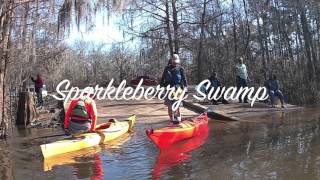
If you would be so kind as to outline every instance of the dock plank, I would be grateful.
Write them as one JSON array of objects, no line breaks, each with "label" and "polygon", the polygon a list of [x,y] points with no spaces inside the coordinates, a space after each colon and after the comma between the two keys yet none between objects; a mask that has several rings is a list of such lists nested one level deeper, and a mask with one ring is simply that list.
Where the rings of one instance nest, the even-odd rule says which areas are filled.
[{"label": "dock plank", "polygon": [[285,104],[285,108],[280,108],[279,105],[275,108],[271,108],[269,103],[257,102],[251,107],[250,104],[246,103],[231,102],[228,104],[211,105],[209,102],[199,102],[192,100],[189,99],[184,101],[184,106],[187,108],[192,109],[196,111],[201,112],[207,111],[208,107],[209,108],[214,112],[208,112],[209,116],[212,118],[220,120],[233,121],[239,121],[244,120],[250,117],[265,115],[270,113],[277,112],[286,112],[298,110],[302,109],[303,107],[298,106],[289,104]]}]

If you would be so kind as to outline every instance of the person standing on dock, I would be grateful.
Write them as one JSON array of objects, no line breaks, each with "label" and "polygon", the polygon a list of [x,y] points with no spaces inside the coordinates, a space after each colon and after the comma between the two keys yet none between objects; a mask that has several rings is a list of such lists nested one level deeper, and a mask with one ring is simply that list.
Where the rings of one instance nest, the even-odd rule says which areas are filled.
[{"label": "person standing on dock", "polygon": [[30,76],[31,80],[35,83],[35,90],[37,97],[37,102],[38,107],[42,107],[43,105],[43,100],[42,93],[44,82],[40,73],[39,74],[38,72],[37,77],[35,80],[32,76]]},{"label": "person standing on dock", "polygon": [[[187,82],[184,70],[181,66],[181,61],[178,54],[174,54],[172,58],[170,59],[170,63],[168,63],[168,66],[166,66],[162,75],[161,81],[160,84],[163,88],[167,86],[174,87],[177,91],[179,88],[183,89],[187,87]],[[168,109],[168,114],[170,118],[171,122],[175,123],[173,124],[178,124],[181,120],[181,116],[179,108],[177,109],[175,113],[173,113],[172,108],[172,106],[175,101],[176,100],[170,100],[167,96],[165,100],[165,105],[167,105]]]},{"label": "person standing on dock", "polygon": [[69,106],[65,116],[64,124],[64,128],[66,132],[66,134],[79,134],[89,132],[91,132],[95,130],[97,118],[97,113],[96,104],[93,98],[90,97],[93,93],[88,92],[76,99],[72,100]]},{"label": "person standing on dock", "polygon": [[271,104],[272,108],[275,108],[275,97],[278,97],[280,100],[281,104],[281,108],[284,108],[284,96],[280,89],[279,81],[277,80],[277,76],[275,75],[270,75],[270,77],[268,81],[267,80],[267,84],[266,86],[268,90],[270,98],[271,98]]},{"label": "person standing on dock", "polygon": [[[239,58],[238,59],[238,64],[236,66],[236,80],[238,91],[241,87],[243,88],[248,86],[249,77],[248,76],[247,68],[243,61],[243,58],[241,57]],[[243,100],[242,95],[242,93],[239,97],[239,103],[245,102],[243,103],[248,103],[247,99],[247,95]]]},{"label": "person standing on dock", "polygon": [[[207,91],[209,92],[212,87],[213,91],[212,94],[215,93],[218,89],[219,88],[221,88],[222,86],[220,79],[219,80],[218,76],[216,72],[213,72],[211,76],[208,78],[210,82],[210,89]],[[228,104],[228,101],[224,98],[224,94],[221,94],[221,90],[219,89],[219,93],[221,96],[221,98],[216,100],[214,99],[213,98],[212,102],[214,105],[218,105],[218,101],[220,101],[224,104]]]}]

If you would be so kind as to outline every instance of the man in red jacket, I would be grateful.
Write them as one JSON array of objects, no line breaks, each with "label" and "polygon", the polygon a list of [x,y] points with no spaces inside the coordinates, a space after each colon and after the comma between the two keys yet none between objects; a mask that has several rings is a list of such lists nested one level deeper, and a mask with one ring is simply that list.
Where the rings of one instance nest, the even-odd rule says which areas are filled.
[{"label": "man in red jacket", "polygon": [[40,73],[37,74],[37,79],[34,79],[32,76],[31,79],[35,84],[35,91],[37,96],[38,106],[42,107],[43,105],[42,90],[44,83],[44,82]]}]

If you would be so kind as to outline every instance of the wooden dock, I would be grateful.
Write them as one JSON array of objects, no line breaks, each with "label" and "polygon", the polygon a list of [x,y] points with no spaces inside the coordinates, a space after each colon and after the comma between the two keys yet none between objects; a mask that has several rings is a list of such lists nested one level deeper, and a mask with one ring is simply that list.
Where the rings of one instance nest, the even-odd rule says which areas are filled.
[{"label": "wooden dock", "polygon": [[250,117],[261,116],[276,112],[286,112],[298,110],[304,109],[301,107],[289,104],[285,104],[285,108],[282,108],[277,105],[276,108],[271,108],[271,105],[267,103],[259,102],[254,103],[253,107],[250,106],[250,104],[246,103],[230,102],[229,104],[225,104],[213,105],[211,103],[207,102],[198,102],[189,99],[189,100],[184,101],[184,107],[191,109],[200,113],[208,110],[208,108],[210,109],[208,113],[208,115],[212,118],[219,120],[232,121],[239,121],[247,119]]}]

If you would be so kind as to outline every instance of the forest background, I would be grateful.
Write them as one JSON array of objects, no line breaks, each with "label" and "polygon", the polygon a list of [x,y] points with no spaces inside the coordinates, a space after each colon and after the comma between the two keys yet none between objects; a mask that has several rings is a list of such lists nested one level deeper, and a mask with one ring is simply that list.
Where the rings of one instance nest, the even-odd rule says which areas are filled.
[{"label": "forest background", "polygon": [[[196,84],[210,76],[212,72],[216,72],[225,86],[235,85],[235,67],[237,57],[243,57],[248,68],[250,79],[250,86],[262,86],[270,74],[276,74],[281,83],[287,102],[302,105],[317,105],[320,101],[320,39],[320,2],[313,0],[308,1],[300,0],[145,0],[96,0],[92,1],[80,0],[0,0],[0,110],[1,130],[5,130],[10,119],[14,117],[12,111],[18,99],[10,96],[15,91],[20,91],[24,89],[32,74],[42,73],[48,90],[53,91],[58,83],[63,79],[69,79],[74,86],[84,87],[92,84],[106,85],[113,77],[118,83],[124,79],[129,80],[141,75],[148,75],[156,79],[160,79],[163,69],[174,52],[179,54],[190,84]],[[80,39],[70,42],[69,38],[76,31],[85,33],[94,32],[97,17],[106,25],[112,24],[117,30],[121,37],[112,37],[114,32],[107,30],[100,35],[111,37],[110,42],[85,39]]]}]

